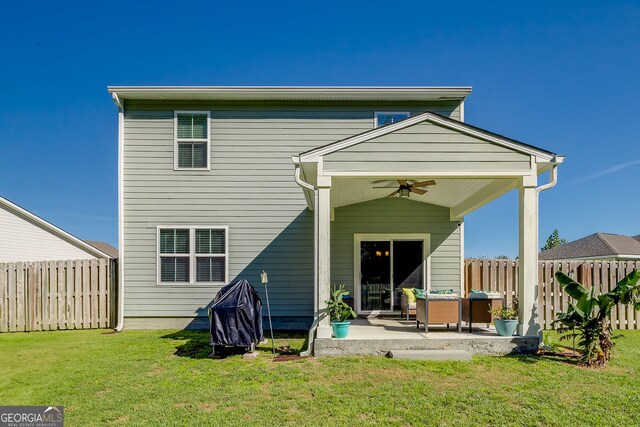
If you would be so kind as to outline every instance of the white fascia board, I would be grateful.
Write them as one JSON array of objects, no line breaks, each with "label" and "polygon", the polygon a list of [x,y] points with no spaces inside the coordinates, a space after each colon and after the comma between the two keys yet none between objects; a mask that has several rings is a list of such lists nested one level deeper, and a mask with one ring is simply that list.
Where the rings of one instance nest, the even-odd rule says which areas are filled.
[{"label": "white fascia board", "polygon": [[414,171],[381,171],[377,172],[369,171],[347,172],[341,171],[324,171],[323,175],[329,177],[345,177],[372,178],[406,179],[409,175],[412,179],[425,178],[423,179],[438,178],[447,178],[451,179],[458,178],[473,178],[490,179],[517,178],[530,175],[530,171],[493,171],[467,172],[463,171],[441,172],[432,172],[420,170]]},{"label": "white fascia board", "polygon": [[50,233],[98,258],[114,259],[111,256],[101,251],[69,233],[43,219],[10,201],[0,196],[0,206],[4,207],[9,211],[44,229]]},{"label": "white fascia board", "polygon": [[326,155],[347,148],[365,141],[386,135],[414,125],[424,121],[427,121],[446,128],[491,142],[521,153],[535,156],[538,161],[543,162],[551,162],[559,157],[563,158],[552,153],[522,144],[516,142],[472,127],[452,119],[446,119],[429,112],[425,112],[416,116],[379,128],[374,129],[346,139],[300,154],[301,161],[316,161],[318,157]]},{"label": "white fascia board", "polygon": [[385,86],[108,86],[108,93],[117,93],[123,99],[174,100],[290,100],[306,100],[383,101],[462,100],[471,93],[471,87],[463,86],[411,86],[407,87]]}]

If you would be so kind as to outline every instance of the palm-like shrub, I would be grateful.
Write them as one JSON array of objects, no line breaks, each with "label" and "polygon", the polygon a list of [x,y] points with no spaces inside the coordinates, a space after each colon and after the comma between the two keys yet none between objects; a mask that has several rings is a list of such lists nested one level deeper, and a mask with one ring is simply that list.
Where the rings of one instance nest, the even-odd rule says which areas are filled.
[{"label": "palm-like shrub", "polygon": [[640,310],[640,272],[635,269],[618,283],[616,287],[608,292],[595,296],[595,288],[589,290],[562,272],[556,272],[555,277],[564,290],[576,302],[569,302],[567,313],[558,313],[557,318],[553,324],[560,324],[559,332],[564,334],[561,339],[578,338],[577,344],[582,353],[580,361],[585,366],[605,366],[610,359],[612,349],[614,344],[612,340],[613,332],[611,324],[611,313],[616,304],[633,305],[636,310]]}]

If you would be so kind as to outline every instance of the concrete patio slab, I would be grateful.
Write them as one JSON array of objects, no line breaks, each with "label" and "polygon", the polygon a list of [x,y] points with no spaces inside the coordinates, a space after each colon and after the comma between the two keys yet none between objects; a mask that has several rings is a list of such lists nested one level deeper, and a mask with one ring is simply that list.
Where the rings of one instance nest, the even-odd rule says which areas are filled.
[{"label": "concrete patio slab", "polygon": [[489,354],[500,355],[514,353],[531,353],[537,351],[539,342],[538,336],[524,337],[517,336],[507,337],[499,337],[493,328],[478,328],[474,326],[473,333],[469,333],[467,328],[463,328],[463,332],[458,333],[453,324],[448,331],[445,326],[430,325],[429,332],[425,333],[424,329],[417,329],[414,321],[408,321],[395,318],[360,318],[352,320],[348,337],[344,339],[328,338],[315,340],[314,349],[314,356],[369,355],[385,355],[391,350],[459,350],[466,351],[473,355],[478,354]]}]

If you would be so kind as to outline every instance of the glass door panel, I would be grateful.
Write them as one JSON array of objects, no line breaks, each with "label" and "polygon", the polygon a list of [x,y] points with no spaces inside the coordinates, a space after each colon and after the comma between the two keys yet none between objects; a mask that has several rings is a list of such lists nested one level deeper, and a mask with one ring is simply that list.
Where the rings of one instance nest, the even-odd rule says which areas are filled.
[{"label": "glass door panel", "polygon": [[400,301],[402,293],[402,288],[424,288],[423,259],[423,241],[407,241],[395,240],[393,243],[393,287],[394,293],[393,304],[393,308],[396,312],[400,310]]},{"label": "glass door panel", "polygon": [[361,293],[360,297],[361,303],[361,310],[366,311],[374,311],[378,310],[385,311],[391,310],[391,245],[390,241],[363,241],[360,248],[361,266]]}]

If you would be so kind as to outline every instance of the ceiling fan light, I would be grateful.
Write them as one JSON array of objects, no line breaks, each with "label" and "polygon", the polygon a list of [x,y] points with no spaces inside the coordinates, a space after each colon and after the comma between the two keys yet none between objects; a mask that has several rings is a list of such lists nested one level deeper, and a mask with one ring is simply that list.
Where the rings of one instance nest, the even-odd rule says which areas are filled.
[{"label": "ceiling fan light", "polygon": [[410,191],[408,188],[401,188],[399,191],[399,196],[402,197],[409,197]]}]

